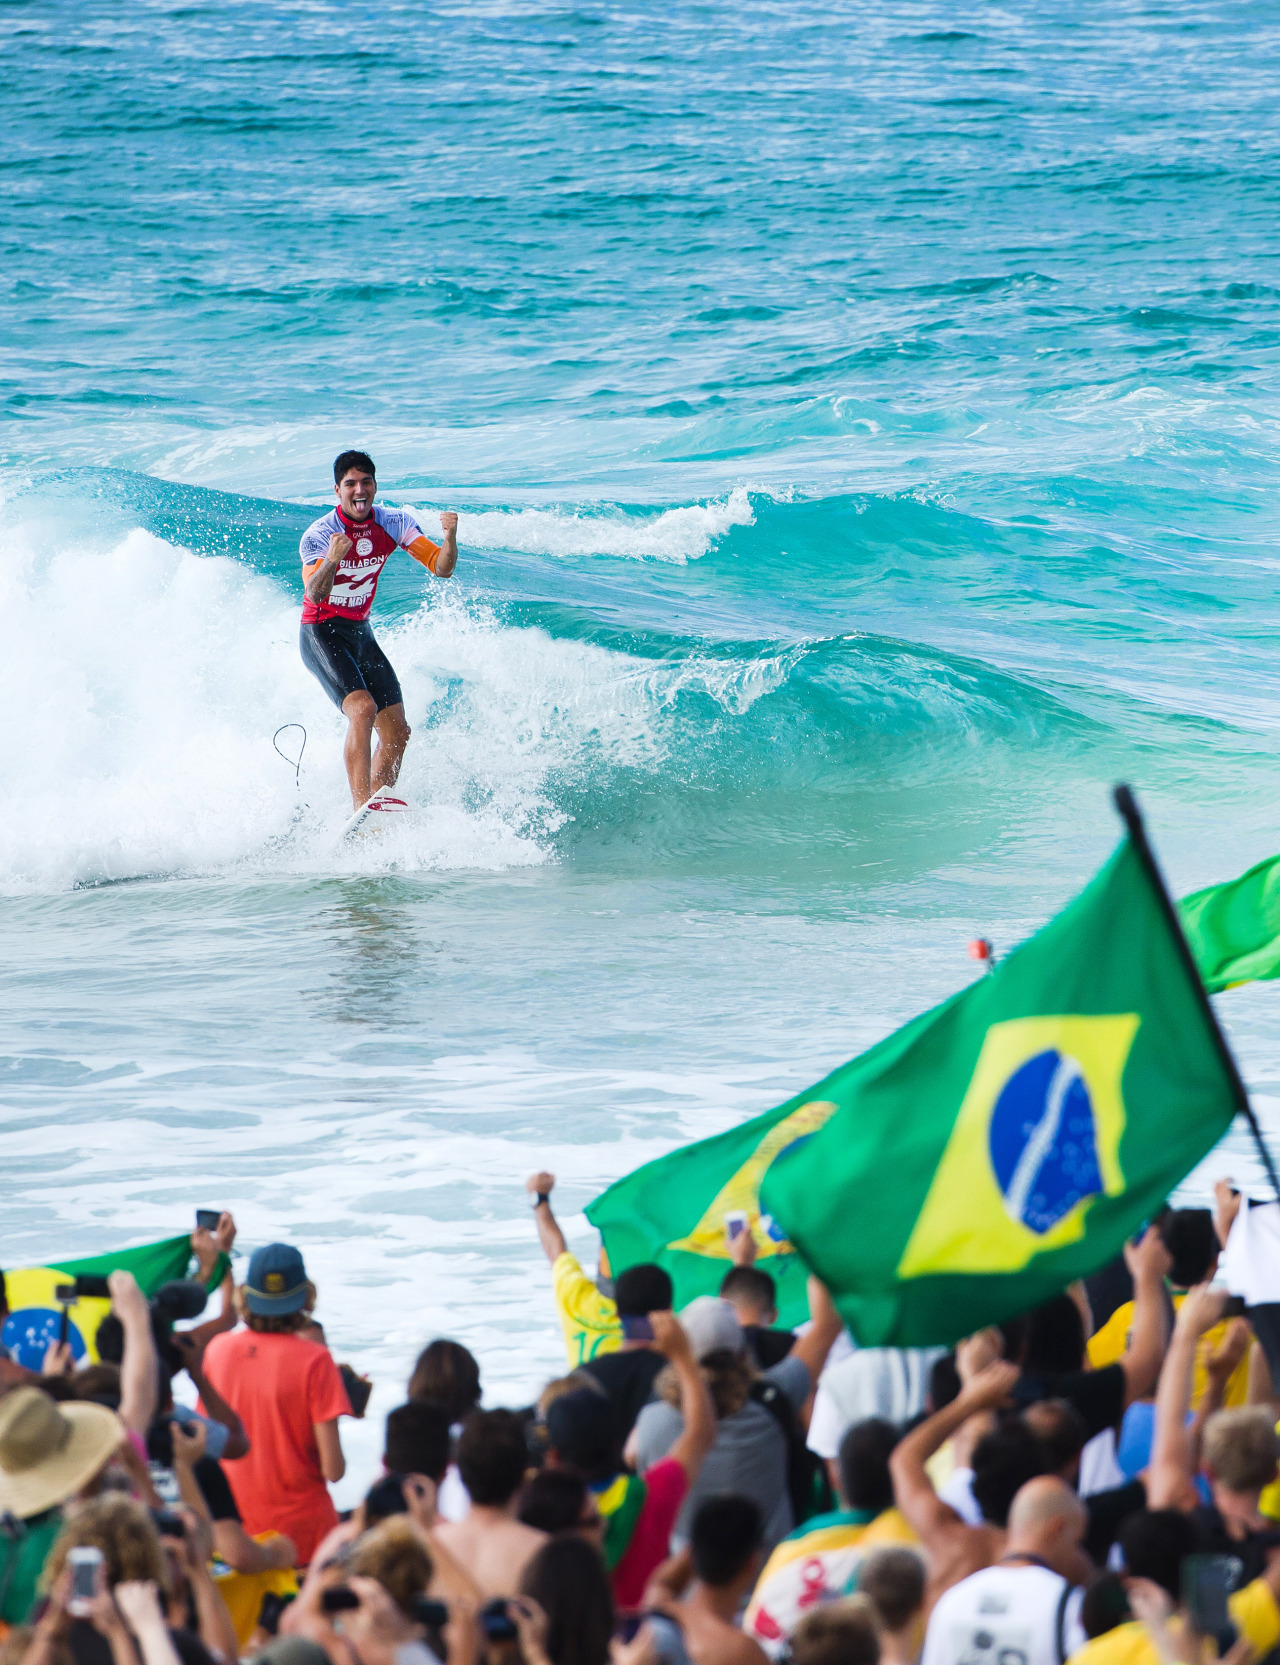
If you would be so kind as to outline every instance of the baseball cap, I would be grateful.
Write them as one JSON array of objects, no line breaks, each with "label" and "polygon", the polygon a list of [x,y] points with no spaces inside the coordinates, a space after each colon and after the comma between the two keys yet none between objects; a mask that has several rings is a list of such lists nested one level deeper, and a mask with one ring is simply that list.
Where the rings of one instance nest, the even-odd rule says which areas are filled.
[{"label": "baseball cap", "polygon": [[297,1312],[305,1306],[309,1297],[308,1283],[303,1259],[299,1251],[290,1245],[275,1243],[256,1249],[250,1260],[245,1287],[245,1300],[249,1310],[261,1316],[279,1316]]},{"label": "baseball cap", "polygon": [[679,1315],[680,1322],[688,1337],[695,1357],[700,1360],[717,1350],[741,1354],[746,1344],[746,1337],[734,1308],[727,1300],[713,1296],[700,1296],[685,1307]]},{"label": "baseball cap", "polygon": [[588,1387],[562,1394],[548,1406],[545,1419],[549,1443],[563,1460],[591,1477],[616,1467],[616,1443],[615,1414],[611,1401],[605,1396]]}]

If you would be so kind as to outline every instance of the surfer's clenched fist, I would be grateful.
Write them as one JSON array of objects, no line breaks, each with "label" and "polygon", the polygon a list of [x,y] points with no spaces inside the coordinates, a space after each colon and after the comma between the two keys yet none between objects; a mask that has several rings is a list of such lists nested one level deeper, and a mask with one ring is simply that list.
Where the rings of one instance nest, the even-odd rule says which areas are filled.
[{"label": "surfer's clenched fist", "polygon": [[450,575],[456,566],[457,558],[457,546],[456,535],[459,515],[453,511],[441,511],[440,520],[442,532],[442,543],[433,568],[435,576],[442,578]]},{"label": "surfer's clenched fist", "polygon": [[322,606],[329,599],[337,572],[343,560],[353,547],[353,541],[342,533],[335,533],[330,537],[327,552],[323,559],[311,569],[304,582],[304,592],[308,600]]}]

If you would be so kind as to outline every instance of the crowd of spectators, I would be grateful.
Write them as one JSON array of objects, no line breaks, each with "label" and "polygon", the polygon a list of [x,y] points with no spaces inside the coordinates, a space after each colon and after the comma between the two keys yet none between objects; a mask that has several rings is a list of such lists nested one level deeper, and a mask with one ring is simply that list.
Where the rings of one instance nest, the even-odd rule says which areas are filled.
[{"label": "crowd of spectators", "polygon": [[340,1515],[328,1489],[345,1474],[341,1418],[363,1413],[368,1385],[332,1360],[301,1254],[284,1243],[257,1248],[238,1283],[230,1268],[236,1227],[228,1214],[192,1235],[193,1279],[148,1302],[128,1271],[114,1271],[91,1365],[52,1341],[37,1373],[0,1351],[0,1665],[409,1665],[1064,1665],[1160,1665],[1260,1661],[1280,1647],[1280,1395],[1272,1383],[1277,1304],[1240,1307],[1216,1281],[1221,1249],[1267,1233],[1225,1182],[1213,1210],[1167,1210],[1097,1278],[950,1349],[857,1348],[822,1285],[810,1278],[808,1322],[779,1329],[775,1288],[749,1231],[725,1236],[729,1267],[720,1290],[673,1311],[672,1280],[657,1264],[588,1273],[568,1248],[552,1209],[553,1175],[527,1182],[566,1348],[566,1368],[528,1407],[487,1406],[478,1361],[455,1340],[431,1340],[385,1424],[383,1467],[354,1511]]}]

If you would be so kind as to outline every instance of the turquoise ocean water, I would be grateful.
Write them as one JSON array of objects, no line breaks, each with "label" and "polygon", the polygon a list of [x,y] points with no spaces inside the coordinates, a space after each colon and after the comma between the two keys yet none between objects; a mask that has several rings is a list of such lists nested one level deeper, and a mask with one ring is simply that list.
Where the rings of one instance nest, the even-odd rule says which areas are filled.
[{"label": "turquoise ocean water", "polygon": [[[772,1104],[966,981],[969,937],[1013,944],[1068,898],[1115,842],[1108,784],[1130,778],[1179,892],[1280,850],[1275,492],[1280,479],[1280,19],[1265,5],[815,3],[632,7],[10,0],[0,75],[0,450],[6,631],[0,740],[0,1265],[178,1230],[195,1204],[235,1208],[246,1245],[285,1235],[303,1245],[336,1351],[373,1373],[385,1409],[422,1340],[451,1332],[478,1350],[492,1401],[528,1392],[558,1364],[549,1295],[519,1185],[533,1166],[553,1166],[575,1243],[590,1251],[581,1205],[636,1162]],[[461,512],[459,576],[434,587],[407,558],[387,568],[375,614],[416,730],[402,782],[416,814],[356,852],[339,851],[341,722],[296,657],[298,534],[328,500],[330,458],[348,443],[371,448],[388,502]],[[1264,985],[1219,1002],[1262,1113],[1280,1127],[1280,996]],[[271,747],[281,723],[306,725],[300,785]],[[365,1479],[377,1429],[352,1433]],[[1248,1175],[1242,1146],[1208,1165]]]}]

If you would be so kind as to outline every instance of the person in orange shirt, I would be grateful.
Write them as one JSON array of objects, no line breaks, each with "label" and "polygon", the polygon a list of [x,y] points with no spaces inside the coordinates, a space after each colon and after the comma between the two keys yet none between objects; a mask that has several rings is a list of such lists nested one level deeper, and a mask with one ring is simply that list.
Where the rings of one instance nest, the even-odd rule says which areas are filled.
[{"label": "person in orange shirt", "polygon": [[203,1364],[207,1378],[240,1418],[251,1445],[247,1455],[223,1463],[245,1530],[252,1535],[275,1531],[294,1540],[300,1566],[306,1566],[322,1538],[339,1522],[326,1485],[342,1479],[345,1469],[337,1418],[351,1414],[346,1388],[328,1350],[298,1333],[310,1324],[316,1297],[299,1250],[282,1243],[259,1248],[250,1259],[247,1282],[236,1291],[237,1310],[246,1327],[211,1340]]}]

